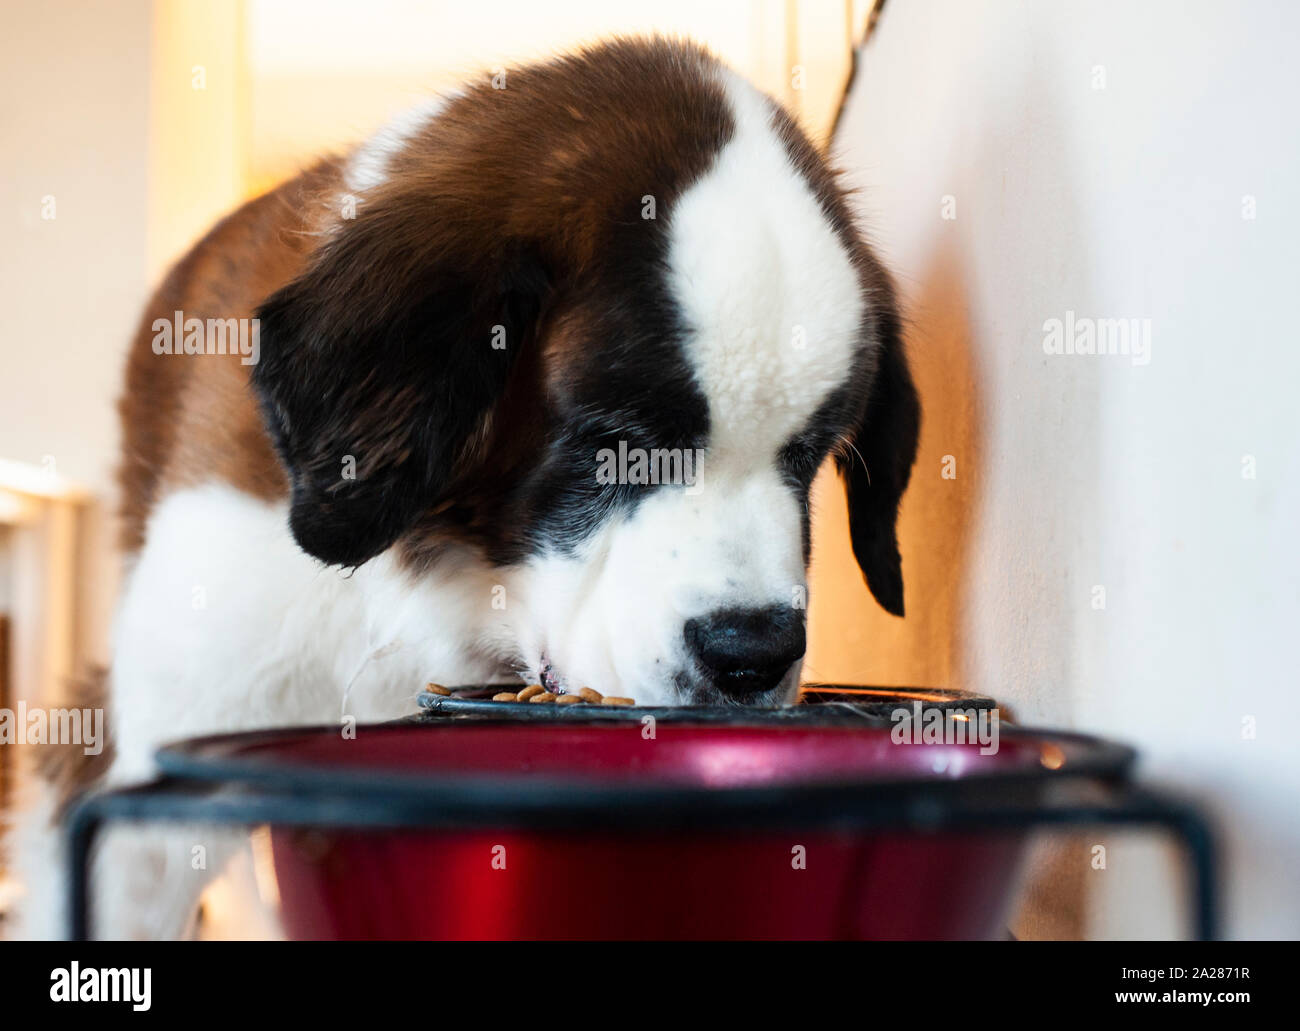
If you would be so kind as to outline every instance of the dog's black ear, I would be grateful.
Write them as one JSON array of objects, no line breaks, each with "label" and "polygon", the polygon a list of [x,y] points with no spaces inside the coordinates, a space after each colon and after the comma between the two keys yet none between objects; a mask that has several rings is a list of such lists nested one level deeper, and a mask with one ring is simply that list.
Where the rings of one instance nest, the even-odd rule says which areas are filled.
[{"label": "dog's black ear", "polygon": [[271,296],[259,309],[261,354],[253,375],[266,423],[292,483],[290,529],[303,550],[329,563],[355,567],[390,546],[436,498],[452,476],[471,460],[517,354],[531,336],[549,281],[540,259],[527,248],[461,222],[461,229],[448,229],[402,200],[388,199],[341,226],[300,277]]},{"label": "dog's black ear", "polygon": [[920,402],[906,361],[901,332],[901,320],[888,285],[872,291],[874,335],[878,344],[878,362],[857,431],[851,438],[852,446],[839,456],[839,468],[846,485],[852,549],[872,594],[885,610],[900,617],[904,614],[904,591],[896,524],[899,503],[908,484],[917,449],[920,425]]}]

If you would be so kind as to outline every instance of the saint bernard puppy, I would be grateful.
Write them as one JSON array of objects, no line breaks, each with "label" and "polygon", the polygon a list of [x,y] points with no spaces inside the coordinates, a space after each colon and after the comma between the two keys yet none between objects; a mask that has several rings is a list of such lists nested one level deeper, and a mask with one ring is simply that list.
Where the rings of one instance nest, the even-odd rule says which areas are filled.
[{"label": "saint bernard puppy", "polygon": [[[324,161],[225,218],[172,270],[147,308],[126,369],[122,481],[127,574],[115,626],[109,721],[116,754],[100,785],[147,778],[157,745],[184,736],[280,725],[387,719],[411,713],[422,684],[519,680],[562,692],[587,685],[646,704],[783,704],[794,700],[804,648],[810,483],[828,455],[835,457],[847,491],[853,550],[871,592],[888,612],[903,614],[903,584],[894,522],[918,444],[919,413],[890,280],[859,234],[832,170],[786,112],[694,44],[658,39],[616,41],[474,83],[395,122],[349,155]],[[105,937],[181,934],[202,886],[183,841],[167,853],[161,837],[104,847],[95,927]],[[163,326],[250,319],[255,347],[159,346]],[[56,932],[57,884],[29,900]]]}]

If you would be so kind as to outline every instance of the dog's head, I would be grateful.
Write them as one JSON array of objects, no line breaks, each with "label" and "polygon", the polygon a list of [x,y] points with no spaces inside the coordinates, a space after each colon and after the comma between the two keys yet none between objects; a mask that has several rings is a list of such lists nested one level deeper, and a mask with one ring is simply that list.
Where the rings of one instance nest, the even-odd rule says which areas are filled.
[{"label": "dog's head", "polygon": [[467,90],[393,148],[359,200],[354,218],[340,220],[305,272],[261,308],[262,359],[254,375],[270,429],[292,483],[291,528],[303,549],[328,563],[354,567],[391,548],[414,575],[436,575],[440,557],[467,546],[492,566],[495,589],[482,599],[487,638],[531,678],[562,688],[589,685],[647,703],[731,700],[771,705],[791,697],[803,652],[810,482],[827,456],[836,454],[848,493],[853,549],[871,591],[887,611],[903,614],[903,587],[894,518],[913,463],[920,417],[889,279],[856,233],[841,193],[820,156],[779,108],[692,46],[656,41],[615,43]]}]

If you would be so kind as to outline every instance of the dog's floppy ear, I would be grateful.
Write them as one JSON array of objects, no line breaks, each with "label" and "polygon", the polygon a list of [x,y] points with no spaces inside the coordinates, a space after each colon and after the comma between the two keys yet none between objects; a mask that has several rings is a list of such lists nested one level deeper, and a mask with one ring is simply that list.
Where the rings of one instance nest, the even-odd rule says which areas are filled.
[{"label": "dog's floppy ear", "polygon": [[514,358],[530,336],[549,281],[541,261],[530,249],[467,219],[432,220],[408,199],[389,196],[340,227],[300,277],[270,297],[259,309],[261,356],[252,376],[266,423],[292,483],[290,529],[302,549],[328,563],[355,567],[390,546],[436,498],[453,475],[473,458],[493,406],[503,390]]},{"label": "dog's floppy ear", "polygon": [[890,288],[886,285],[872,291],[875,335],[878,345],[878,361],[859,426],[838,462],[846,486],[852,549],[872,594],[885,610],[901,617],[904,613],[904,596],[901,561],[896,532],[896,519],[900,500],[908,484],[917,448],[920,423],[920,403],[906,360],[901,334],[901,321]]}]

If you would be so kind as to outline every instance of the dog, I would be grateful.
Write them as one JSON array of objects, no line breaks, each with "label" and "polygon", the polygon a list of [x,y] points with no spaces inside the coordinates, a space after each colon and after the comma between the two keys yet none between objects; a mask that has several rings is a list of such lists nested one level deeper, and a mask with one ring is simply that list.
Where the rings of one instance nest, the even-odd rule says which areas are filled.
[{"label": "dog", "polygon": [[[325,160],[225,218],[172,270],[148,306],[129,357],[123,401],[123,527],[128,569],[114,631],[109,786],[146,778],[159,743],[198,733],[405,716],[423,684],[522,681],[563,693],[587,686],[649,704],[783,705],[795,698],[805,641],[805,581],[810,549],[809,487],[826,458],[835,456],[847,493],[853,551],[871,593],[888,612],[903,615],[903,579],[894,522],[916,453],[920,414],[890,279],[855,227],[844,193],[827,163],[783,109],[693,43],[624,38],[475,83],[403,117],[344,157]],[[98,932],[111,938],[180,935],[203,883],[156,838],[100,858]],[[248,319],[239,347],[213,348],[208,328]]]}]

